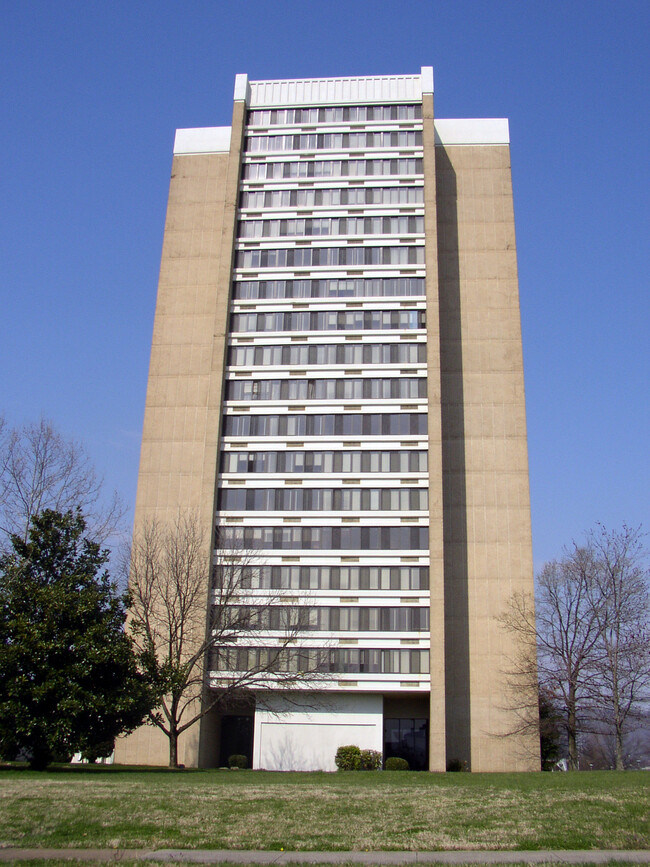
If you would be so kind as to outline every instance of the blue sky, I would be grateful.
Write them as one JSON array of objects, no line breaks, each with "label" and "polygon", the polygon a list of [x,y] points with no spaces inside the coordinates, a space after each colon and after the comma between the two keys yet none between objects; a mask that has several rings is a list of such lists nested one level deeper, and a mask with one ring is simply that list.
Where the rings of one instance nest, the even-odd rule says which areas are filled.
[{"label": "blue sky", "polygon": [[649,526],[649,444],[648,121],[650,6],[649,1],[397,0],[307,2],[250,0],[244,3],[200,0],[4,0],[0,36],[0,129],[3,145],[0,185],[0,274],[3,302],[0,320],[1,410],[14,425],[46,415],[66,434],[83,440],[110,488],[117,488],[130,505],[134,500],[152,324],[175,127],[224,126],[230,123],[234,75],[246,71],[252,79],[419,72],[421,65],[434,66],[438,117],[509,117],[510,123],[528,414],[534,554],[537,567],[596,522]]}]

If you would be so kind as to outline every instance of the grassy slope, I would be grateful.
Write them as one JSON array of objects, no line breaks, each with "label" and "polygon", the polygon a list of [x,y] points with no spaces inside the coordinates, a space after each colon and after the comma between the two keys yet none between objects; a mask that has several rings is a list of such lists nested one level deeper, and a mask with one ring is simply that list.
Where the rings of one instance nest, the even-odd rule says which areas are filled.
[{"label": "grassy slope", "polygon": [[146,847],[323,850],[535,849],[650,848],[650,776],[649,772],[560,774],[438,775],[410,773],[282,774],[258,772],[164,772],[93,768],[65,768],[39,773],[23,770],[0,770],[0,846],[45,847]]}]

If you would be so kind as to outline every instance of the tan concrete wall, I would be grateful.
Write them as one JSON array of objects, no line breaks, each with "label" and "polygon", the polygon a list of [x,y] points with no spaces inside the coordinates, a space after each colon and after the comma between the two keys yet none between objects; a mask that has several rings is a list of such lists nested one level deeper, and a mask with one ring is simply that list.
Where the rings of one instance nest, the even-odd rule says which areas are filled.
[{"label": "tan concrete wall", "polygon": [[[135,530],[153,518],[163,524],[172,524],[180,513],[195,513],[204,531],[206,575],[205,602],[207,610],[213,543],[218,446],[231,272],[245,104],[237,102],[234,108],[231,153],[174,156],[173,162],[155,316],[143,432],[134,525]],[[148,726],[117,742],[116,755],[117,762],[152,764],[168,763],[168,741],[159,730]],[[200,724],[196,724],[179,738],[179,762],[191,767],[199,763]]]},{"label": "tan concrete wall", "polygon": [[440,347],[437,248],[436,185],[436,169],[434,131],[434,102],[432,94],[424,94],[423,99],[423,157],[424,169],[426,290],[428,430],[430,591],[430,674],[429,765],[431,771],[444,771],[446,767],[445,677],[445,651],[443,529],[441,398],[440,389]]},{"label": "tan concrete wall", "polygon": [[443,457],[447,722],[447,758],[469,762],[473,771],[498,771],[539,768],[539,745],[534,736],[501,737],[517,727],[505,681],[506,659],[514,654],[513,640],[497,622],[514,590],[532,590],[532,549],[528,482],[527,444],[516,254],[509,152],[508,146],[436,147],[438,224]]},{"label": "tan concrete wall", "polygon": [[[511,652],[510,640],[496,621],[514,589],[532,589],[532,563],[523,378],[509,150],[501,146],[433,147],[433,96],[423,96],[427,292],[431,593],[431,662],[430,769],[443,770],[450,759],[468,760],[473,770],[507,770],[535,766],[535,738],[516,741],[498,737],[514,727],[503,680],[504,660]],[[164,240],[145,415],[135,520],[136,528],[149,518],[172,522],[180,511],[197,508],[206,536],[206,608],[211,557],[223,368],[245,104],[235,103],[231,154],[183,155],[174,159]],[[117,744],[116,761],[149,764],[167,764],[167,739],[157,730],[145,726]],[[179,761],[188,766],[198,765],[211,749],[197,724],[180,738]]]}]

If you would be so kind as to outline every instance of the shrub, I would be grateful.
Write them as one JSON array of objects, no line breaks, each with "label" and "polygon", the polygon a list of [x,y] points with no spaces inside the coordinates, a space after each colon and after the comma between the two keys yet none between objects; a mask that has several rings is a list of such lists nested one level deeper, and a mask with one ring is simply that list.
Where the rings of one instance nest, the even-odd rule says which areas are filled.
[{"label": "shrub", "polygon": [[339,747],[336,752],[335,761],[338,770],[361,770],[361,752],[358,746],[352,745],[348,745]]},{"label": "shrub", "polygon": [[248,765],[248,760],[246,756],[239,754],[234,754],[228,757],[228,764],[230,768],[246,769]]},{"label": "shrub", "polygon": [[400,757],[391,757],[386,760],[385,767],[386,770],[409,770],[409,764],[407,760]]},{"label": "shrub", "polygon": [[455,758],[450,760],[447,764],[446,772],[462,772],[468,770],[467,762],[463,763],[460,759]]},{"label": "shrub", "polygon": [[90,763],[95,763],[100,759],[109,757],[114,752],[115,740],[111,739],[106,741],[93,744],[82,751],[82,758]]},{"label": "shrub", "polygon": [[360,770],[376,770],[381,767],[382,759],[382,755],[379,751],[367,749],[368,750],[362,750],[360,754]]}]

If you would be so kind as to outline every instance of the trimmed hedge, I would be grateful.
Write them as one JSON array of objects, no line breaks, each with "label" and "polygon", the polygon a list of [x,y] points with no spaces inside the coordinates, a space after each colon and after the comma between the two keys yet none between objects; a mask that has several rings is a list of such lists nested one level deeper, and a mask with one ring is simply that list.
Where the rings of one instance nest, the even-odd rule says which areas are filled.
[{"label": "trimmed hedge", "polygon": [[361,750],[361,770],[376,770],[381,768],[382,760],[382,754],[380,751],[370,750]]},{"label": "trimmed hedge", "polygon": [[374,770],[381,768],[382,756],[381,752],[373,750],[361,750],[357,745],[346,745],[338,748],[335,758],[335,762],[338,769],[343,771]]},{"label": "trimmed hedge", "polygon": [[385,766],[385,770],[405,771],[409,770],[409,764],[407,760],[400,757],[391,757],[386,759]]},{"label": "trimmed hedge", "polygon": [[337,750],[335,757],[335,762],[338,770],[361,770],[361,752],[358,746],[354,745],[348,745],[346,746],[340,746]]},{"label": "trimmed hedge", "polygon": [[238,754],[234,754],[228,757],[228,764],[230,768],[234,768],[245,769],[248,767],[248,758],[244,755]]}]

